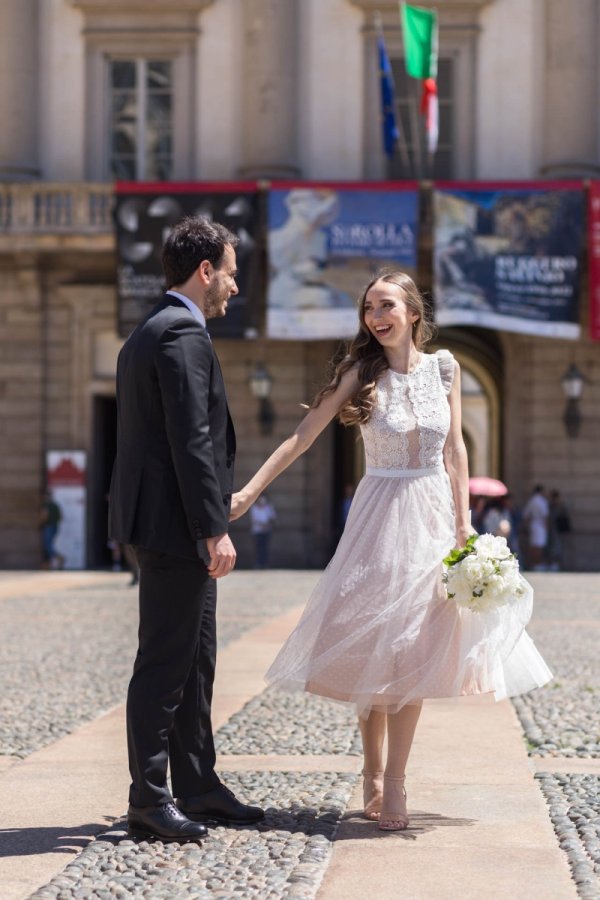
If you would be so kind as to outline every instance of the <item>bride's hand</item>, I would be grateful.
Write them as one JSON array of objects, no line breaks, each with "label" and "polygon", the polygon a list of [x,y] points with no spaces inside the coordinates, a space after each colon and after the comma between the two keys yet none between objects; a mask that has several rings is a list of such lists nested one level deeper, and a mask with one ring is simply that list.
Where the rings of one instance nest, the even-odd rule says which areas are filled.
[{"label": "bride's hand", "polygon": [[465,547],[467,540],[469,536],[476,533],[475,529],[470,525],[465,526],[457,528],[456,531],[456,548],[461,549]]},{"label": "bride's hand", "polygon": [[243,492],[240,491],[232,495],[231,507],[229,519],[231,521],[236,520],[246,513],[251,504],[251,501],[245,498]]}]

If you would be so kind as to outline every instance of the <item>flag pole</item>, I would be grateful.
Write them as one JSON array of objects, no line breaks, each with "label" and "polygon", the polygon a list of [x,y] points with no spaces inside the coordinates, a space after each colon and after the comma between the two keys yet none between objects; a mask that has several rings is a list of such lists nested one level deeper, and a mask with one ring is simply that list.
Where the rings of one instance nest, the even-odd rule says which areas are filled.
[{"label": "flag pole", "polygon": [[[397,102],[397,92],[390,64],[390,79],[392,84],[394,95],[394,104],[395,106],[394,113],[397,119],[398,139],[399,150],[402,163],[408,174],[410,171],[410,159],[399,108]],[[380,11],[376,10],[374,13],[374,21],[376,33],[384,44],[384,35],[382,17]]]},{"label": "flag pole", "polygon": [[415,79],[411,79],[414,83],[410,100],[410,105],[411,119],[415,149],[414,155],[415,165],[415,178],[421,179],[423,172],[423,152],[421,136],[419,112],[420,104],[420,83]]},{"label": "flag pole", "polygon": [[[409,92],[407,96],[408,101],[410,122],[413,139],[413,176],[418,179],[421,179],[422,169],[422,146],[420,130],[419,111],[419,100],[414,89],[411,90],[410,83],[413,79],[409,78]],[[400,0],[400,20],[402,24],[403,32],[403,40],[405,39],[404,32],[404,9],[406,5],[405,0]]]},{"label": "flag pole", "polygon": [[409,81],[414,81],[412,91],[409,87],[409,98],[410,114],[413,136],[414,151],[413,158],[415,162],[415,178],[422,178],[424,170],[429,169],[428,165],[430,161],[427,156],[429,149],[429,137],[424,147],[421,127],[421,108],[424,102],[426,80],[422,79],[430,77],[429,65],[425,67],[422,61],[417,65],[418,73],[412,70],[415,68],[410,59],[416,47],[412,46],[409,50],[409,42],[411,38],[408,23],[409,17],[408,10],[421,12],[427,14],[426,10],[409,4],[404,0],[400,0],[400,20],[402,24],[402,38],[404,43],[405,63]]}]

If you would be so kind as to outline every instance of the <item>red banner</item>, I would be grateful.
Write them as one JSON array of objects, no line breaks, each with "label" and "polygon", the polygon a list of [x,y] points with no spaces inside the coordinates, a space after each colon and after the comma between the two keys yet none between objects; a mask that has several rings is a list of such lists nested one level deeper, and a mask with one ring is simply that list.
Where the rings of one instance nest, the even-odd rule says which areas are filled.
[{"label": "red banner", "polygon": [[591,181],[589,192],[588,228],[589,232],[589,288],[590,303],[589,318],[590,336],[592,340],[600,341],[600,181]]}]

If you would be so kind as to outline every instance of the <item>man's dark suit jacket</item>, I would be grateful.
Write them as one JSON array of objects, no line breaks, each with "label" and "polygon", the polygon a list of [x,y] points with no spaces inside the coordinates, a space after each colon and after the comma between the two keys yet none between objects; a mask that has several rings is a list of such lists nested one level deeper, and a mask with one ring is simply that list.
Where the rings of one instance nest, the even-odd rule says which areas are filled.
[{"label": "man's dark suit jacket", "polygon": [[222,374],[208,334],[186,306],[175,297],[168,295],[129,336],[120,353],[117,368],[117,451],[110,489],[109,536],[119,542],[187,558],[198,558],[197,541],[228,532],[235,451],[235,435],[227,404]]}]

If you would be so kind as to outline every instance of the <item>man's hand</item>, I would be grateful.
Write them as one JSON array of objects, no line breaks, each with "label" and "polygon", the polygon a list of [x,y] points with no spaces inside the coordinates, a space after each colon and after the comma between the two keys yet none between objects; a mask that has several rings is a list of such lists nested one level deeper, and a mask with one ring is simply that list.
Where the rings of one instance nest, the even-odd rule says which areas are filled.
[{"label": "man's hand", "polygon": [[219,578],[228,575],[234,567],[236,559],[236,551],[232,542],[227,533],[222,535],[207,538],[206,543],[210,559],[210,563],[207,567],[209,575],[214,578]]}]

